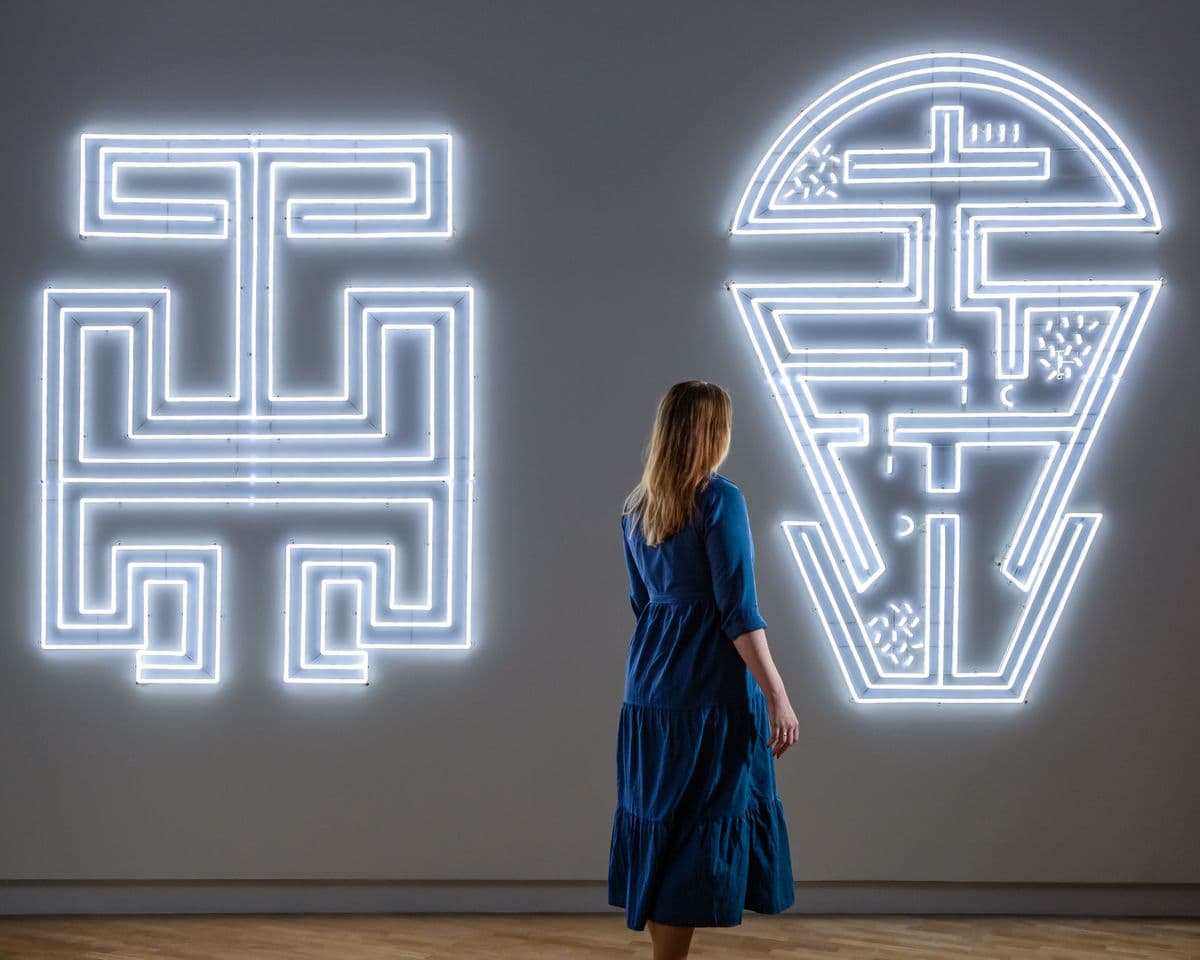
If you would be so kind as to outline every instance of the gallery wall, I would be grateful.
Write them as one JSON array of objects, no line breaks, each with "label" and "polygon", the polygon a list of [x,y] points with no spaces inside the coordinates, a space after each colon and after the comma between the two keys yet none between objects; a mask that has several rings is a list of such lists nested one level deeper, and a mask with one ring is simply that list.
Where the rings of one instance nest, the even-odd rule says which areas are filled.
[{"label": "gallery wall", "polygon": [[[655,400],[669,383],[693,376],[723,383],[735,397],[735,439],[724,472],[744,489],[753,521],[760,600],[773,652],[800,720],[800,741],[777,765],[798,882],[1200,883],[1195,680],[1200,664],[1193,613],[1195,514],[1198,278],[1195,11],[1189,3],[474,3],[121,3],[10,5],[3,46],[6,212],[10,223],[3,262],[5,425],[3,603],[9,613],[0,642],[0,878],[9,881],[603,881],[615,795],[615,736],[631,622],[617,520],[620,499],[636,478]],[[1025,701],[1012,704],[854,704],[779,524],[815,515],[815,501],[726,285],[731,280],[843,269],[840,244],[745,245],[729,231],[741,192],[770,143],[808,102],[847,75],[883,60],[937,50],[968,50],[1016,60],[1060,82],[1101,113],[1140,162],[1162,212],[1162,231],[1128,246],[1081,245],[1105,276],[1132,267],[1167,280],[1071,502],[1106,519]],[[222,262],[195,251],[78,236],[80,133],[447,133],[454,135],[454,237],[383,245],[312,266],[311,315],[286,349],[293,370],[318,379],[332,371],[321,311],[336,302],[335,284],[471,285],[475,292],[475,509],[471,648],[372,652],[370,685],[285,685],[280,674],[283,585],[279,545],[293,535],[291,515],[219,515],[210,522],[228,557],[221,683],[193,686],[136,684],[131,651],[45,651],[39,647],[41,289],[48,286],[169,285],[178,292],[182,351],[197,383],[217,375],[222,341],[204,324],[224,310]]]}]

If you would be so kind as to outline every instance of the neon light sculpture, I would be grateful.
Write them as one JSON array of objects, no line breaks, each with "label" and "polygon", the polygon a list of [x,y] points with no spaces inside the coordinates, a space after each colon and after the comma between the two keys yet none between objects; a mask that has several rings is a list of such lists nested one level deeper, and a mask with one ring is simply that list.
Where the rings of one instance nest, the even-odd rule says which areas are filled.
[{"label": "neon light sculpture", "polygon": [[[899,58],[857,73],[822,95],[792,122],[767,151],[745,189],[731,229],[739,237],[869,237],[898,249],[897,269],[891,278],[735,283],[729,287],[820,508],[821,520],[788,520],[782,526],[854,701],[1019,702],[1025,698],[1097,532],[1100,514],[1071,510],[1072,492],[1161,286],[1160,279],[1074,277],[1050,265],[1020,277],[997,260],[1015,237],[1050,236],[1074,247],[1100,236],[1158,231],[1159,213],[1141,170],[1113,129],[1081,101],[1043,75],[994,57],[954,53]],[[1039,460],[1022,484],[1015,523],[1005,516],[991,531],[995,504],[971,502],[964,475],[983,466],[978,449]],[[987,651],[987,629],[965,630],[963,581],[988,569],[1022,601],[1006,645]],[[890,522],[876,504],[897,500]]]},{"label": "neon light sculpture", "polygon": [[[229,298],[233,346],[226,388],[192,393],[175,386],[171,289],[123,288],[45,289],[43,346],[42,645],[51,650],[135,650],[139,683],[216,683],[220,676],[224,547],[211,538],[175,534],[185,515],[274,508],[317,518],[369,518],[373,536],[294,538],[280,548],[284,680],[301,683],[366,683],[370,650],[470,646],[473,449],[473,290],[469,287],[346,287],[341,296],[341,384],[338,390],[287,392],[276,372],[276,354],[285,336],[276,315],[287,244],[382,244],[405,238],[446,238],[452,234],[451,136],[139,136],[83,134],[80,144],[80,229],[82,237],[123,237],[156,244],[190,243],[227,253],[231,267]],[[326,614],[333,590],[350,588],[357,608],[352,636],[330,636]],[[173,594],[180,622],[167,632],[149,624],[154,596]],[[417,373],[400,380],[395,369],[404,350],[413,351]],[[181,187],[164,196],[163,179]]]}]

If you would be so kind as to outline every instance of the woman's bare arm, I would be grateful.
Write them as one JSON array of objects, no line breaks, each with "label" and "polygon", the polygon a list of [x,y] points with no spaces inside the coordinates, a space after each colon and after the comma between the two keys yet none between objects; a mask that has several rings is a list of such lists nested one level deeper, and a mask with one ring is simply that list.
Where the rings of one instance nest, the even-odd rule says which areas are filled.
[{"label": "woman's bare arm", "polygon": [[798,734],[798,721],[789,701],[783,682],[773,661],[768,644],[765,630],[760,628],[739,635],[734,641],[734,645],[761,689],[767,702],[771,727],[771,736],[767,743],[772,747],[773,755],[777,758],[796,742]]},{"label": "woman's bare arm", "polygon": [[768,701],[775,699],[786,698],[785,689],[770,652],[765,631],[760,628],[742,634],[733,641],[735,647],[751,672]]}]

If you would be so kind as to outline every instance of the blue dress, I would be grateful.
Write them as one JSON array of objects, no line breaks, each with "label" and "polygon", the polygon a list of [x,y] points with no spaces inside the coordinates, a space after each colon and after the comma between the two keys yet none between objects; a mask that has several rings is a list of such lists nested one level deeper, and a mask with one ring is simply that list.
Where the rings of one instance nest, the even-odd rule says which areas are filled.
[{"label": "blue dress", "polygon": [[699,494],[693,522],[665,542],[649,547],[631,517],[621,517],[632,607],[637,619],[630,643],[617,740],[617,805],[613,820],[608,884],[609,904],[625,908],[627,928],[643,930],[647,919],[675,926],[736,926],[746,908],[759,913],[780,913],[795,901],[784,809],[776,788],[766,699],[732,643],[741,633],[767,626],[757,609],[751,537],[743,494],[731,481],[716,473]]}]

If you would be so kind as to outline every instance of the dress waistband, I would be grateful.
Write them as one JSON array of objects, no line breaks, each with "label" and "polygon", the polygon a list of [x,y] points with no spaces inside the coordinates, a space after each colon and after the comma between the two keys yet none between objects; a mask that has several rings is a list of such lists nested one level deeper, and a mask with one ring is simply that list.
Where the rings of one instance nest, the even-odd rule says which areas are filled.
[{"label": "dress waistband", "polygon": [[707,591],[694,590],[690,591],[682,590],[663,592],[648,591],[649,602],[666,604],[695,602],[712,600],[712,594]]}]

